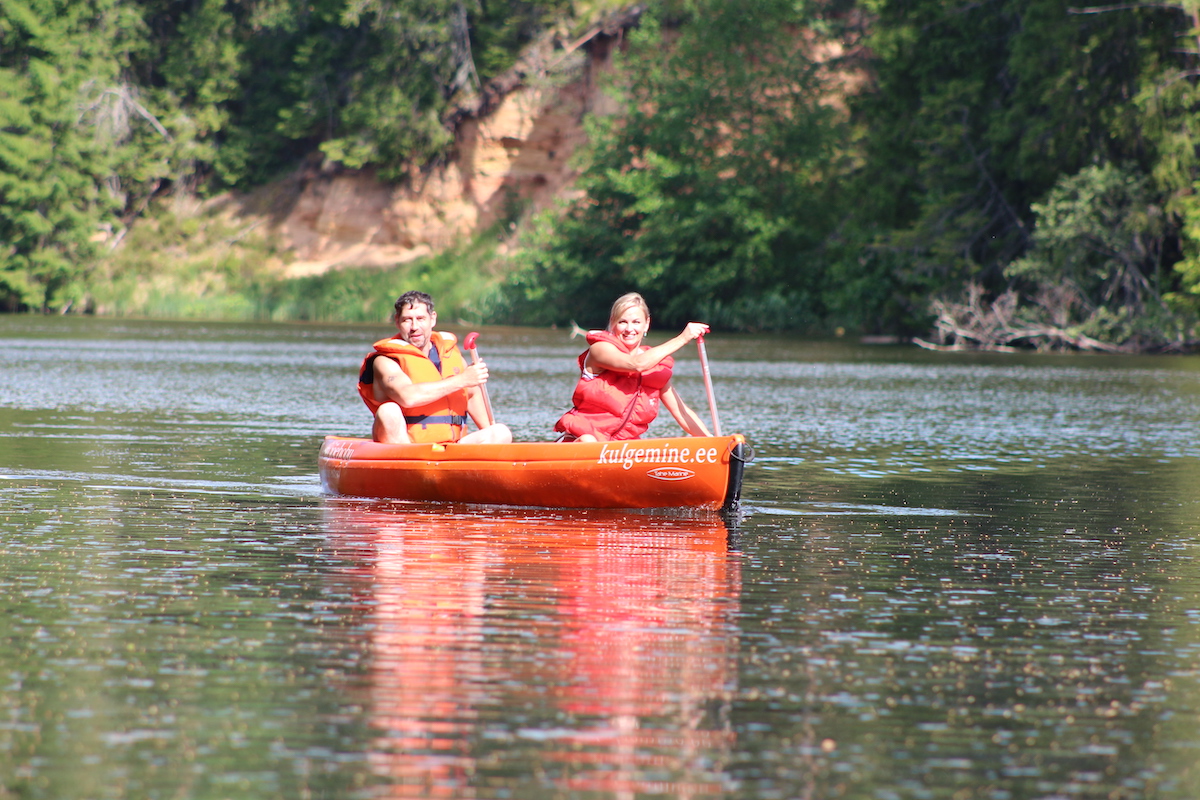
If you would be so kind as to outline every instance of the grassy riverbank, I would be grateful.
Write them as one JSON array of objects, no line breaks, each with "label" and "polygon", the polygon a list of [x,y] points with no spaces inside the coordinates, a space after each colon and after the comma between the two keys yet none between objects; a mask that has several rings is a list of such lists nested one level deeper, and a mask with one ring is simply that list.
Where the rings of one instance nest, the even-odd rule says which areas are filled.
[{"label": "grassy riverbank", "polygon": [[386,320],[396,295],[415,287],[434,295],[442,318],[477,323],[483,321],[494,302],[501,275],[495,266],[497,239],[493,231],[429,257],[389,267],[346,267],[311,276],[287,277],[285,255],[276,248],[265,220],[240,218],[224,214],[219,206],[187,210],[163,207],[137,225],[111,254],[97,265],[87,311],[100,315],[174,319],[375,322]]}]

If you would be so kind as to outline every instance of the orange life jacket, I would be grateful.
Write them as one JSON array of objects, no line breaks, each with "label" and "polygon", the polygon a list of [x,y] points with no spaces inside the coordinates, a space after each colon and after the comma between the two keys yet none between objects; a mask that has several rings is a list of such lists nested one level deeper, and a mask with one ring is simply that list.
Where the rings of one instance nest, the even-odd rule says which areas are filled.
[{"label": "orange life jacket", "polygon": [[[556,422],[554,430],[578,437],[589,433],[601,441],[637,439],[644,433],[657,415],[661,393],[672,377],[673,358],[668,356],[654,366],[640,373],[632,373],[606,369],[589,379],[581,377],[575,388],[572,399],[574,407]],[[607,331],[588,331],[587,338],[589,345],[599,341],[607,341],[630,353],[622,341]],[[577,358],[582,372],[588,351]],[[651,348],[640,346],[638,352]]]},{"label": "orange life jacket", "polygon": [[[373,415],[383,403],[375,398],[373,389],[374,375],[373,362],[376,357],[385,356],[394,360],[414,383],[433,382],[465,370],[466,364],[452,337],[447,337],[436,331],[431,333],[431,342],[441,358],[441,370],[419,349],[401,339],[387,338],[374,343],[374,351],[364,358],[357,386],[360,395]],[[462,437],[466,429],[468,392],[464,389],[456,391],[425,405],[403,409],[409,436],[413,442],[454,442]]]}]

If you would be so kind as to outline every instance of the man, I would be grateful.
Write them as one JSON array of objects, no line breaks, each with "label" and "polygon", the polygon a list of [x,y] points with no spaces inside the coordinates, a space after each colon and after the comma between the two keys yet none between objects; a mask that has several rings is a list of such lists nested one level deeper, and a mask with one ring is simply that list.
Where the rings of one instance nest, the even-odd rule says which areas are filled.
[{"label": "man", "polygon": [[[433,330],[437,320],[433,299],[424,292],[408,291],[396,300],[393,317],[399,335],[375,343],[373,352],[367,355],[360,371],[358,391],[375,416],[372,433],[374,441],[384,443],[436,442],[485,443],[507,443],[512,441],[511,431],[504,425],[490,422],[480,387],[487,382],[488,368],[483,362],[468,367],[457,347],[455,335]],[[479,429],[465,434],[468,414]]]}]

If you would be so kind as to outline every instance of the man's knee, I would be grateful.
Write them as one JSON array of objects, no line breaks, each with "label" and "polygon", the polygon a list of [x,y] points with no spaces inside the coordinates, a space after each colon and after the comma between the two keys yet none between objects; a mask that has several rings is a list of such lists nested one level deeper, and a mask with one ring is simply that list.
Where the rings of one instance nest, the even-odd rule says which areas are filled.
[{"label": "man's knee", "polygon": [[473,432],[463,437],[460,442],[466,444],[506,444],[512,442],[512,435],[510,429],[502,423],[495,423],[490,426]]},{"label": "man's knee", "polygon": [[402,410],[399,405],[393,402],[381,404],[376,413],[373,429],[373,439],[378,442],[385,443],[407,443],[411,441],[408,435],[407,427]]}]

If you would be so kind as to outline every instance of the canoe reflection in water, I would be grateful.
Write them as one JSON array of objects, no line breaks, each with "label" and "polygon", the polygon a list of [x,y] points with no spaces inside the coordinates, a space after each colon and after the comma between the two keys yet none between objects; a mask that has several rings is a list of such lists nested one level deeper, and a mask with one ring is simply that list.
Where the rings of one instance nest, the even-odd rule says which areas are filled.
[{"label": "canoe reflection in water", "polygon": [[595,511],[535,512],[512,509],[467,510],[332,499],[326,503],[327,528],[335,558],[348,566],[368,642],[370,724],[378,731],[370,758],[384,797],[517,797],[580,791],[610,796],[720,797],[728,789],[724,768],[734,742],[728,713],[736,686],[738,645],[735,623],[740,585],[739,555],[729,549],[727,527],[718,515],[687,517]]}]

